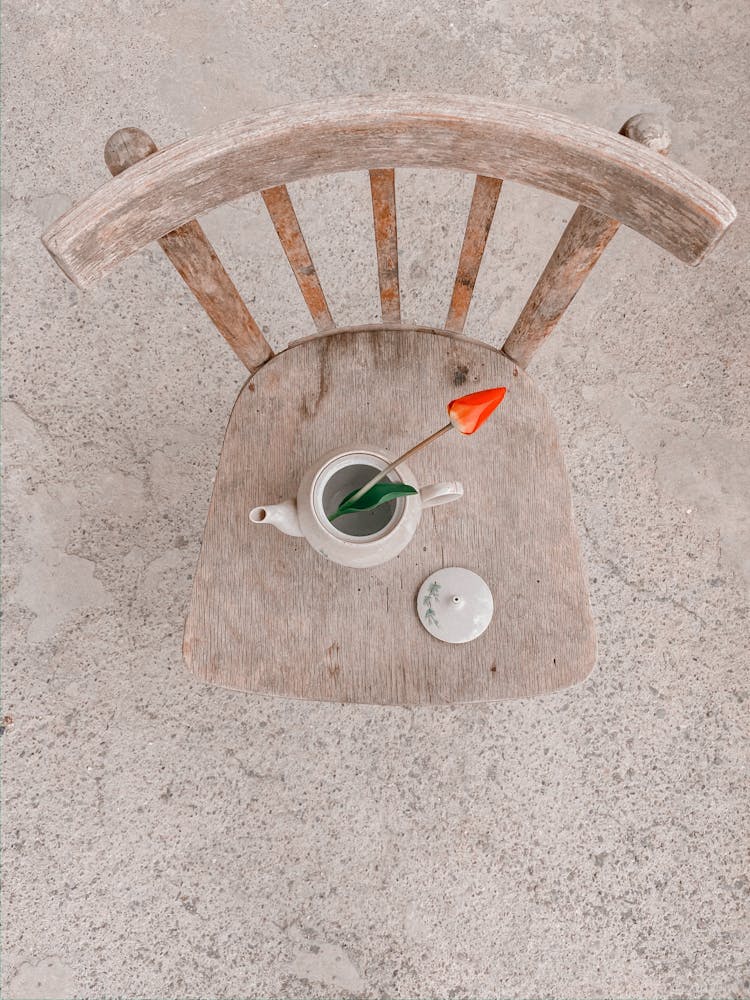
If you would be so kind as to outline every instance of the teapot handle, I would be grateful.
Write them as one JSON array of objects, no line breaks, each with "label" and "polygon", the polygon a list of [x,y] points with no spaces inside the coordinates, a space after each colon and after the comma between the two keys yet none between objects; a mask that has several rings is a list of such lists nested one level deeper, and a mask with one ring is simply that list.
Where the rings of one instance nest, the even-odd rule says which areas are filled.
[{"label": "teapot handle", "polygon": [[420,489],[419,494],[423,509],[424,508],[446,504],[462,498],[464,492],[463,485],[459,482],[444,482],[427,486]]}]

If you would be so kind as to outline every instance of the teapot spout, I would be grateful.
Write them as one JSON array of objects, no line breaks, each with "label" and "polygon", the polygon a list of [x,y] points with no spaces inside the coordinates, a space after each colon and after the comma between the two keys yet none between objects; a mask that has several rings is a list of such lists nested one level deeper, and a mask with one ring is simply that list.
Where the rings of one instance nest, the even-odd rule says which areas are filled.
[{"label": "teapot spout", "polygon": [[253,508],[250,512],[249,517],[252,522],[258,524],[267,524],[272,525],[287,535],[299,537],[303,535],[298,516],[296,500],[290,499],[274,505],[264,505]]}]

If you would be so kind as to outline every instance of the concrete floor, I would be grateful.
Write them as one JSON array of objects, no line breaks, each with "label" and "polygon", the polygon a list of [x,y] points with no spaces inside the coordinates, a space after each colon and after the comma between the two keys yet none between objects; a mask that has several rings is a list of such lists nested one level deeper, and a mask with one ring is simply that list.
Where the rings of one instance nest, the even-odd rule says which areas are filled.
[{"label": "concrete floor", "polygon": [[[5,568],[3,821],[3,998],[225,998],[294,997],[742,998],[750,996],[747,868],[748,523],[748,47],[750,8],[738,0],[481,2],[117,0],[103,2],[4,0]],[[662,112],[673,125],[673,158],[711,180],[735,201],[741,218],[715,254],[694,271],[627,231],[620,234],[533,369],[556,411],[568,462],[599,634],[599,667],[579,688],[533,701],[416,711],[262,700],[196,684],[180,665],[181,628],[224,425],[244,373],[154,247],[84,295],[67,283],[38,242],[46,223],[104,180],[103,141],[121,124],[141,124],[162,144],[254,109],[356,91],[403,89],[477,93],[542,106],[613,128],[639,109]],[[375,276],[364,175],[302,184],[294,192],[337,320],[359,323],[376,316]],[[417,322],[443,317],[471,189],[468,177],[408,172],[399,185],[406,315]],[[496,220],[468,333],[500,343],[572,207],[509,184]],[[264,212],[251,197],[214,213],[205,224],[276,348],[311,329]]]}]

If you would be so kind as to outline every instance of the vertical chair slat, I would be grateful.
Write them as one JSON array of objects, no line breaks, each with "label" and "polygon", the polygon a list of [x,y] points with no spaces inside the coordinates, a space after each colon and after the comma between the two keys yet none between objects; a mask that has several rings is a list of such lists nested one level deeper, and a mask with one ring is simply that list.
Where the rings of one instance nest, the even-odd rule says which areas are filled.
[{"label": "vertical chair slat", "polygon": [[[198,222],[192,219],[157,240],[168,258],[239,359],[253,373],[274,354],[263,335]],[[157,146],[144,131],[134,128],[123,128],[111,136],[105,147],[105,163],[114,176],[157,151]]]},{"label": "vertical chair slat", "polygon": [[395,183],[395,171],[391,169],[374,169],[369,171],[373,211],[374,226],[377,256],[382,321],[401,323],[397,226]]},{"label": "vertical chair slat", "polygon": [[262,191],[261,193],[283,248],[316,327],[320,333],[332,329],[334,325],[327,302],[310,255],[286,186],[280,185]]},{"label": "vertical chair slat", "polygon": [[501,179],[478,175],[476,179],[453,290],[452,298],[445,326],[448,331],[462,333],[466,321],[474,290],[475,285],[502,185]]},{"label": "vertical chair slat", "polygon": [[[522,367],[526,367],[536,351],[555,327],[619,227],[618,221],[585,206],[577,207],[502,349],[513,360]],[[635,115],[624,124],[620,133],[664,155],[668,153],[670,145],[669,133],[659,121],[647,115]]]},{"label": "vertical chair slat", "polygon": [[554,328],[619,227],[618,222],[584,206],[579,206],[571,218],[502,349],[517,364],[525,368],[538,348]]}]

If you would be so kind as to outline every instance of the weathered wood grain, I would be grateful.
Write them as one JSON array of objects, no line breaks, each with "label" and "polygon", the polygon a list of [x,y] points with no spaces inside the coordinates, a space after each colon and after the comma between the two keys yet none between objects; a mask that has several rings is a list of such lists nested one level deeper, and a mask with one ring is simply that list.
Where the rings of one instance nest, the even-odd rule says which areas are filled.
[{"label": "weathered wood grain", "polygon": [[67,275],[82,287],[92,284],[141,247],[217,205],[249,193],[307,177],[345,170],[409,167],[451,168],[530,184],[578,202],[635,229],[686,262],[697,263],[709,252],[735,217],[734,206],[712,186],[639,144],[603,129],[581,124],[561,115],[474,98],[406,94],[352,97],[275,110],[235,121],[154,154],[116,178],[57,220],[43,236],[45,245]]},{"label": "weathered wood grain", "polygon": [[[500,353],[477,343],[403,328],[338,333],[309,340],[274,357],[242,389],[232,412],[220,458],[185,630],[184,655],[191,671],[207,682],[265,694],[334,701],[432,705],[538,695],[585,679],[595,660],[595,638],[564,464],[551,411],[531,379]],[[473,436],[445,435],[436,446],[416,455],[410,465],[423,484],[446,479],[462,480],[466,495],[455,504],[426,511],[411,543],[396,560],[370,570],[353,570],[325,561],[302,539],[282,535],[273,527],[249,523],[248,512],[254,505],[294,496],[303,471],[327,449],[374,440],[388,447],[395,457],[443,422],[445,401],[455,396],[458,383],[464,391],[505,383],[509,392],[496,417]],[[483,574],[493,590],[496,611],[487,633],[466,646],[445,645],[427,633],[416,618],[415,601],[418,588],[430,571],[454,564]],[[362,401],[385,399],[389,406],[370,406],[366,431],[358,430]]]},{"label": "weathered wood grain", "polygon": [[371,190],[381,306],[381,315],[383,322],[401,323],[400,299],[395,174],[394,169],[380,169],[369,171]]},{"label": "weathered wood grain", "polygon": [[522,367],[526,368],[541,345],[555,327],[619,227],[619,223],[589,208],[579,207],[575,211],[501,350]]},{"label": "weathered wood grain", "polygon": [[[579,205],[571,218],[502,349],[516,363],[525,368],[541,345],[554,329],[620,226],[618,220],[608,217],[589,207]],[[621,134],[665,156],[671,147],[669,133],[659,120],[647,115],[637,115],[627,121],[621,129]]]},{"label": "weathered wood grain", "polygon": [[478,176],[476,179],[450,305],[445,327],[449,331],[459,333],[463,331],[471,302],[477,277],[489,234],[502,185],[502,180],[490,177]]},{"label": "weathered wood grain", "polygon": [[321,332],[330,331],[334,325],[326,299],[310,255],[286,186],[280,185],[261,192],[282,246],[316,327]]},{"label": "weathered wood grain", "polygon": [[[273,352],[198,222],[191,220],[161,237],[158,241],[165,253],[193,294],[242,363],[253,373],[272,356]],[[155,153],[158,147],[143,130],[129,127],[119,130],[111,136],[105,146],[104,158],[109,171],[115,176]]]}]

